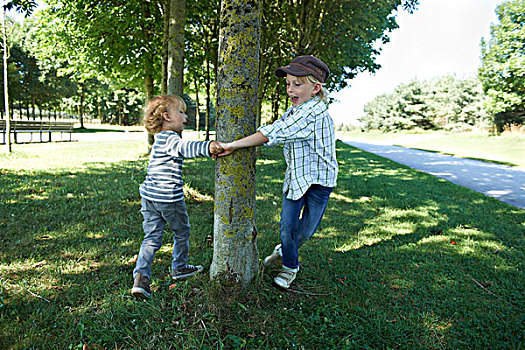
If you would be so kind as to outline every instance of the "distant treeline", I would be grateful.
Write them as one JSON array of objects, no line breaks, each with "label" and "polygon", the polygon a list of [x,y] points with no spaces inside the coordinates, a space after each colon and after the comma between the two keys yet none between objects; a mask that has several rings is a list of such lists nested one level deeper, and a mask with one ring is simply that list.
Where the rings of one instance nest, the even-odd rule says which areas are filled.
[{"label": "distant treeline", "polygon": [[414,80],[407,84],[401,84],[391,93],[378,96],[373,100],[365,105],[365,116],[360,119],[365,129],[378,129],[388,131],[410,130],[416,128],[427,130],[434,130],[441,129],[455,131],[470,129],[475,126],[482,128],[490,127],[492,120],[484,107],[485,97],[481,84],[477,79],[456,79],[452,75],[427,81]]}]

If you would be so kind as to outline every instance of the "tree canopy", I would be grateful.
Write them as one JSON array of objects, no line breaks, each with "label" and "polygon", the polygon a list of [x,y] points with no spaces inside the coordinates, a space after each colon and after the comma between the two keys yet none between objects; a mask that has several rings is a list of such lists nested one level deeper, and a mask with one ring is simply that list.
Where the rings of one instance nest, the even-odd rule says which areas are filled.
[{"label": "tree canopy", "polygon": [[525,0],[509,0],[498,6],[496,12],[500,23],[491,25],[491,36],[488,41],[482,40],[482,65],[479,72],[483,87],[489,98],[488,110],[495,115],[495,121],[500,129],[507,124],[523,124],[525,117]]},{"label": "tree canopy", "polygon": [[[161,92],[162,48],[165,29],[164,22],[165,1],[67,0],[49,0],[47,8],[39,18],[38,28],[40,53],[33,56],[59,64],[59,74],[73,74],[77,81],[94,77],[108,79],[115,88],[143,89],[150,79],[155,94]],[[321,0],[264,0],[262,4],[261,25],[261,60],[259,70],[259,111],[262,104],[273,101],[275,114],[279,112],[279,101],[285,101],[284,86],[273,74],[274,68],[289,62],[295,55],[314,54],[327,62],[333,72],[328,85],[329,89],[336,90],[343,88],[359,72],[379,69],[374,60],[379,53],[373,46],[377,40],[387,42],[389,32],[396,28],[395,11],[402,8],[411,12],[417,6],[418,0],[335,1]],[[189,84],[194,83],[190,90],[195,94],[204,93],[208,107],[215,99],[217,69],[219,16],[220,0],[187,0],[186,7],[192,11],[186,11],[186,33],[185,88],[190,92]],[[19,7],[26,0],[15,0]]]}]

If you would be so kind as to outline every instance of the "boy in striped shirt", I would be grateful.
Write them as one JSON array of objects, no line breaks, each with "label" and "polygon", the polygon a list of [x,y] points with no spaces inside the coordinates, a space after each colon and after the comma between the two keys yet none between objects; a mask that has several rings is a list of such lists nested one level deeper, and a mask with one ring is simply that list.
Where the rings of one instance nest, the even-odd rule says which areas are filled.
[{"label": "boy in striped shirt", "polygon": [[187,265],[189,246],[190,226],[186,206],[184,200],[182,173],[183,158],[205,157],[221,153],[224,149],[215,141],[183,141],[180,136],[187,120],[186,105],[180,96],[167,95],[154,97],[147,105],[144,120],[144,124],[148,132],[155,135],[155,141],[152,147],[145,181],[141,184],[139,191],[142,198],[141,212],[144,218],[143,227],[145,234],[133,273],[134,283],[131,293],[137,298],[146,298],[151,295],[150,284],[152,262],[155,252],[161,247],[164,228],[167,222],[174,235],[174,245],[172,253],[173,258],[171,267],[173,279],[182,279],[193,275],[203,270],[202,266]]},{"label": "boy in striped shirt", "polygon": [[326,208],[331,191],[336,185],[338,166],[336,159],[334,125],[323,100],[326,94],[323,85],[331,72],[326,64],[315,56],[297,56],[289,65],[276,69],[275,74],[279,77],[286,77],[287,91],[293,105],[284,113],[283,117],[272,124],[261,127],[256,133],[239,140],[228,143],[219,143],[226,150],[218,156],[225,156],[239,148],[263,145],[272,147],[282,143],[287,167],[283,184],[283,199],[280,224],[280,234],[281,244],[277,245],[272,254],[264,259],[265,264],[282,263],[282,270],[273,280],[281,288],[289,288],[299,270],[298,250],[313,234],[319,225]]}]

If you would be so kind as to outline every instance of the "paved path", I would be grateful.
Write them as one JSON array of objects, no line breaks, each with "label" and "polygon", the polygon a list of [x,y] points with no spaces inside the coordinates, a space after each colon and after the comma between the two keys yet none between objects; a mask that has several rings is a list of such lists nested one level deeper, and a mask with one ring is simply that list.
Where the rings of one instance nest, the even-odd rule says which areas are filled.
[{"label": "paved path", "polygon": [[392,160],[396,162],[427,173],[495,198],[514,206],[525,209],[525,171],[518,168],[451,156],[442,154],[389,145],[368,143],[346,140],[342,140],[347,144]]}]

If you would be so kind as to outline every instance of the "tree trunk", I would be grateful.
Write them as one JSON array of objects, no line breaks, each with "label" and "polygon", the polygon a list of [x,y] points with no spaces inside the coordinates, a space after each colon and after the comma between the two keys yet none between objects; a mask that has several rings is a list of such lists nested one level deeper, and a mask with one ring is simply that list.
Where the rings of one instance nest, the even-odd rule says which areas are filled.
[{"label": "tree trunk", "polygon": [[[146,64],[146,71],[144,79],[145,87],[146,98],[146,102],[145,105],[147,105],[148,101],[152,99],[154,96],[154,91],[153,78],[151,74],[149,74],[149,71],[148,64]],[[147,153],[148,155],[151,151],[152,146],[154,142],[154,135],[148,133],[147,136]]]},{"label": "tree trunk", "polygon": [[121,99],[120,95],[118,95],[117,108],[117,125],[121,125],[122,118],[121,113],[122,108],[121,105]]},{"label": "tree trunk", "polygon": [[[221,21],[222,25],[220,37],[217,107],[217,138],[223,141],[231,141],[254,133],[256,120],[260,34],[260,1],[233,0],[221,2]],[[214,251],[210,274],[211,278],[236,283],[243,287],[249,284],[258,270],[255,218],[255,148],[239,150],[227,157],[219,159],[216,164],[215,186],[214,239]]]},{"label": "tree trunk", "polygon": [[83,121],[84,113],[84,108],[85,90],[85,85],[83,84],[81,84],[81,98],[80,102],[79,111],[80,129],[84,129],[84,119]]},{"label": "tree trunk", "polygon": [[33,95],[31,95],[31,105],[32,111],[31,116],[33,119],[34,121],[36,118],[36,113],[35,100],[35,96]]},{"label": "tree trunk", "polygon": [[6,18],[5,9],[2,5],[2,26],[3,48],[3,65],[4,69],[3,73],[4,81],[4,99],[6,118],[6,142],[8,154],[12,152],[11,135],[10,115],[9,106],[8,80],[8,66],[7,62],[8,56],[7,44],[6,25]]},{"label": "tree trunk", "polygon": [[170,0],[169,41],[168,40],[167,86],[167,93],[176,95],[183,96],[183,80],[184,58],[185,41],[184,40],[185,12],[186,0]]},{"label": "tree trunk", "polygon": [[205,128],[205,140],[209,140],[210,126],[210,110],[211,96],[210,87],[211,81],[209,64],[209,60],[207,58],[206,61],[206,107]]},{"label": "tree trunk", "polygon": [[167,69],[168,65],[169,45],[169,34],[170,12],[170,1],[163,1],[163,22],[164,26],[162,42],[162,46],[161,79],[161,94],[166,96],[167,92],[167,80],[168,73]]},{"label": "tree trunk", "polygon": [[272,100],[272,112],[271,123],[272,123],[279,119],[280,115],[279,112],[280,88],[282,80],[283,79],[279,80],[274,90]]},{"label": "tree trunk", "polygon": [[200,111],[199,92],[199,88],[196,76],[194,79],[195,90],[195,94],[196,98],[195,97],[196,106],[195,125],[195,130],[197,133],[198,139],[200,139],[199,133],[200,131],[200,114],[199,109]]}]

